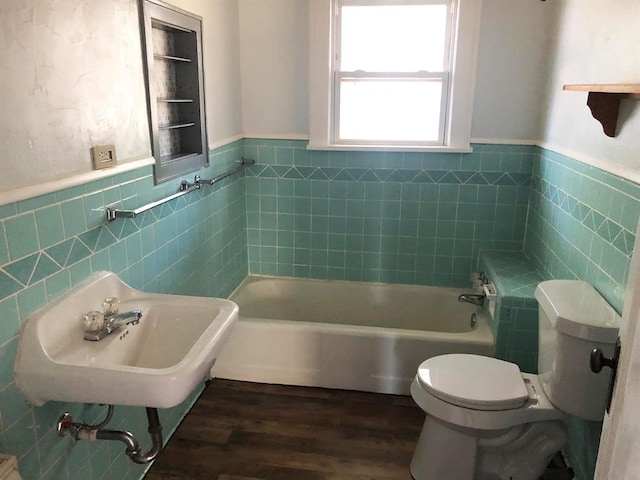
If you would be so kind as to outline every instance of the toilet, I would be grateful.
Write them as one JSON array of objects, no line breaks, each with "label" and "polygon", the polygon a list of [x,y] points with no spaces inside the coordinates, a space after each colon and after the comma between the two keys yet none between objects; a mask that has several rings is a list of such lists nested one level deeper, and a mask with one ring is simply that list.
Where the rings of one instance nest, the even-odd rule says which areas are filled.
[{"label": "toilet", "polygon": [[538,375],[520,372],[518,365],[493,358],[466,354],[450,354],[430,358],[421,364],[411,386],[411,396],[427,415],[410,467],[414,480],[536,480],[541,476],[550,459],[567,441],[565,421],[569,415],[595,421],[602,420],[606,406],[611,372],[608,368],[597,375],[590,370],[590,353],[598,347],[607,358],[613,355],[619,327],[620,317],[592,286],[585,282],[572,280],[553,280],[540,283],[534,294],[539,306]]}]

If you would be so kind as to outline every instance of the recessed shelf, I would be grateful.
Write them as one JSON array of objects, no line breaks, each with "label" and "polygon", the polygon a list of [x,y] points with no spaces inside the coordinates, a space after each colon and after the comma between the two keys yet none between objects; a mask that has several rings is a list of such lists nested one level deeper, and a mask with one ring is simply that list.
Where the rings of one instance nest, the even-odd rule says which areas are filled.
[{"label": "recessed shelf", "polygon": [[572,91],[584,91],[588,92],[587,104],[591,111],[593,117],[600,122],[606,135],[610,137],[615,137],[616,133],[620,103],[622,99],[640,100],[640,84],[571,84],[563,86],[563,90]]},{"label": "recessed shelf", "polygon": [[190,58],[181,57],[173,56],[158,54],[154,54],[154,58],[156,59],[163,60],[188,63],[192,61]]},{"label": "recessed shelf", "polygon": [[195,124],[194,122],[190,122],[188,123],[173,124],[167,125],[160,125],[159,128],[161,130],[167,130],[183,128],[194,126]]},{"label": "recessed shelf", "polygon": [[181,160],[194,156],[198,155],[198,153],[192,152],[177,152],[166,155],[160,157],[161,164],[164,164]]},{"label": "recessed shelf", "polygon": [[202,43],[202,18],[168,4],[165,0],[141,0],[144,6],[144,39],[147,81],[147,90],[152,150],[156,161],[154,170],[155,182],[159,183],[180,177],[208,165],[208,154],[205,115]]},{"label": "recessed shelf", "polygon": [[157,98],[157,102],[168,103],[192,103],[194,99],[176,98]]}]

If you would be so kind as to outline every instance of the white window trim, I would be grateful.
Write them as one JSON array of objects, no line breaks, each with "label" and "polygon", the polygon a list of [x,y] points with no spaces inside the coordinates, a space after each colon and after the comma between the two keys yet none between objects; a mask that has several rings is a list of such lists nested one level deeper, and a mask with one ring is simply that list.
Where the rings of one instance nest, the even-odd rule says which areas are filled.
[{"label": "white window trim", "polygon": [[423,151],[470,152],[471,123],[476,74],[476,67],[482,0],[454,0],[453,9],[455,17],[453,21],[453,46],[451,60],[451,79],[449,83],[448,108],[448,119],[444,139],[445,145],[369,145],[337,144],[332,141],[333,105],[332,93],[333,85],[332,62],[334,41],[330,41],[336,33],[333,29],[332,19],[335,14],[335,0],[315,0],[310,2],[309,81],[310,94],[309,139],[308,149],[313,150],[411,151]]}]

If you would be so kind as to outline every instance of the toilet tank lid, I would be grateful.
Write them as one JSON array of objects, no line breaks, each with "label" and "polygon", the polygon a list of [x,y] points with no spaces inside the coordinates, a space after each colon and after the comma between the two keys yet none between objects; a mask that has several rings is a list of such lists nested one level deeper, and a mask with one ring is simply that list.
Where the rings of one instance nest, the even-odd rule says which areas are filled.
[{"label": "toilet tank lid", "polygon": [[535,291],[535,296],[539,304],[557,330],[568,335],[590,341],[606,343],[615,343],[620,325],[620,317],[599,293],[587,282],[575,280],[551,280],[542,282],[538,285]]}]

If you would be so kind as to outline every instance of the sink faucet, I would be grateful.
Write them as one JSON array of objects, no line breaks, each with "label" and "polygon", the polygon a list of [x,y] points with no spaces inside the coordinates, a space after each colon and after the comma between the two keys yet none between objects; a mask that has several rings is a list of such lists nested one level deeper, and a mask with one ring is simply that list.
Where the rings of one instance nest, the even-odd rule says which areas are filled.
[{"label": "sink faucet", "polygon": [[460,302],[470,303],[475,305],[482,306],[484,303],[485,299],[485,295],[483,294],[463,294],[459,295],[458,300]]},{"label": "sink faucet", "polygon": [[100,312],[95,311],[87,313],[84,317],[85,326],[84,339],[92,341],[99,341],[125,325],[137,325],[142,317],[142,313],[139,309],[121,313],[115,313],[105,316]]}]

